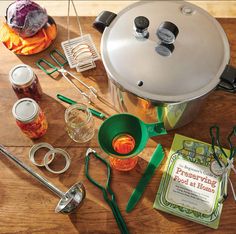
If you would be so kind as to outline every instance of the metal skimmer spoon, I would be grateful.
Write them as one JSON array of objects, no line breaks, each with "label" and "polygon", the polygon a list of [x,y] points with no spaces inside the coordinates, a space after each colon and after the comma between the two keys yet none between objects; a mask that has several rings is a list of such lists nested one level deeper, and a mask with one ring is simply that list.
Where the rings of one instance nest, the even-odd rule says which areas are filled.
[{"label": "metal skimmer spoon", "polygon": [[43,177],[41,176],[30,168],[4,148],[4,146],[0,145],[0,152],[9,159],[10,159],[14,162],[19,166],[25,170],[46,187],[59,197],[61,198],[56,207],[55,210],[56,213],[60,213],[67,214],[71,213],[74,209],[80,206],[85,197],[86,192],[84,187],[82,183],[79,182],[75,184],[65,193],[64,193]]}]

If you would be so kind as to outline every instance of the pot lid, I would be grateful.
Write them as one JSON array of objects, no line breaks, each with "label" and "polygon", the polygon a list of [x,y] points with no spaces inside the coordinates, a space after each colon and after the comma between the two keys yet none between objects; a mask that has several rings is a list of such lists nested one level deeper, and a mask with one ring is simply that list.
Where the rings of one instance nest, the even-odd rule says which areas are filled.
[{"label": "pot lid", "polygon": [[230,51],[227,37],[220,24],[210,15],[202,9],[192,4],[181,1],[154,1],[148,2],[144,1],[133,4],[121,11],[110,25],[105,30],[102,38],[101,49],[103,62],[110,78],[125,89],[139,96],[153,101],[168,102],[181,102],[191,100],[203,96],[215,88],[220,81],[220,77],[229,61],[230,57]]}]

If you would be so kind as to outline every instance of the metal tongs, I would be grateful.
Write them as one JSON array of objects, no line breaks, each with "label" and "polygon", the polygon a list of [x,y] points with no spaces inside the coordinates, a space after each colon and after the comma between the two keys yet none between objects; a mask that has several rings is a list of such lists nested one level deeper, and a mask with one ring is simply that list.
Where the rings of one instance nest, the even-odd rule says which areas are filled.
[{"label": "metal tongs", "polygon": [[[236,146],[235,146],[232,141],[234,137],[236,140],[236,126],[234,126],[232,130],[228,136],[227,135],[227,139],[229,146],[230,150],[230,154],[229,157],[228,157],[223,148],[220,141],[220,131],[218,126],[216,125],[215,125],[210,128],[210,134],[212,141],[212,147],[213,155],[215,159],[218,163],[220,167],[220,168],[224,169],[222,176],[222,201],[223,201],[227,198],[228,194],[227,188],[228,186],[228,181],[229,181],[235,201],[236,201],[236,196],[234,188],[231,180],[229,177],[229,173],[231,169],[233,170],[236,175],[236,170],[233,164],[233,160],[236,154]],[[216,153],[215,146],[218,146],[223,155],[227,161],[226,165],[222,165],[222,161],[221,161]]]},{"label": "metal tongs", "polygon": [[[115,107],[102,97],[98,94],[98,92],[94,87],[90,86],[89,86],[78,77],[64,68],[64,66],[69,63],[68,62],[66,58],[61,52],[56,49],[55,49],[50,52],[50,56],[53,60],[59,67],[56,66],[51,63],[45,59],[42,58],[37,61],[36,64],[40,69],[48,75],[53,78],[54,77],[52,75],[56,72],[60,73],[76,90],[84,97],[85,97],[88,102],[92,105],[94,105],[94,103],[92,100],[91,96],[92,96],[97,99],[101,102],[117,112],[119,112]],[[75,84],[73,80],[68,77],[69,76],[76,80],[87,89],[90,93],[90,95],[85,92],[79,87]],[[55,57],[58,56],[62,62],[58,61],[60,60]],[[49,67],[49,69],[45,69],[45,65]],[[48,70],[51,69],[53,70]]]},{"label": "metal tongs", "polygon": [[[110,187],[111,173],[111,168],[108,162],[104,159],[99,156],[95,151],[90,148],[89,148],[86,153],[85,164],[85,173],[88,180],[102,191],[104,199],[110,207],[117,222],[119,228],[122,234],[127,234],[129,233],[125,222],[121,214],[116,201],[115,195],[111,189]],[[92,156],[94,156],[102,162],[102,163],[106,165],[107,169],[107,181],[105,186],[104,187],[101,185],[96,181],[89,175],[89,164],[90,156],[94,155]]]}]

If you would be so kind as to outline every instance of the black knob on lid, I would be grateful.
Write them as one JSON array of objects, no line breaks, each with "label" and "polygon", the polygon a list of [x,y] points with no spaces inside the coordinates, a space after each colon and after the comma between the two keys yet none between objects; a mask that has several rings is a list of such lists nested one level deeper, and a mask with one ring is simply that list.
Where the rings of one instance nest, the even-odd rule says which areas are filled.
[{"label": "black knob on lid", "polygon": [[141,33],[149,27],[149,20],[145,17],[143,16],[139,16],[135,18],[134,22],[135,28],[136,26],[136,31]]},{"label": "black knob on lid", "polygon": [[170,44],[174,43],[179,32],[179,30],[177,26],[173,23],[172,22],[164,21],[159,27],[157,31],[157,35],[158,37],[163,43]]},{"label": "black knob on lid", "polygon": [[158,44],[155,49],[158,54],[162,56],[166,57],[170,56],[173,52],[175,48],[174,44],[166,44],[161,42],[161,43]]}]

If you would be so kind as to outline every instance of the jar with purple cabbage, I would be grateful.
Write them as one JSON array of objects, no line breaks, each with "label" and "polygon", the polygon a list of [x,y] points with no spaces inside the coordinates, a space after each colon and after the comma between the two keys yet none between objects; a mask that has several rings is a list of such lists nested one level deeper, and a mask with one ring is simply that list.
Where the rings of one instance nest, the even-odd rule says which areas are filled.
[{"label": "jar with purple cabbage", "polygon": [[18,65],[11,69],[9,73],[9,78],[12,85],[12,87],[15,93],[19,99],[28,97],[33,99],[38,102],[41,99],[42,95],[42,89],[40,84],[38,78],[33,71],[30,66],[23,64],[19,65]]}]

